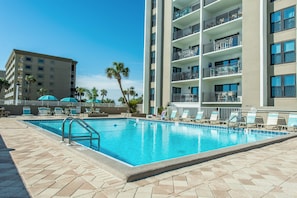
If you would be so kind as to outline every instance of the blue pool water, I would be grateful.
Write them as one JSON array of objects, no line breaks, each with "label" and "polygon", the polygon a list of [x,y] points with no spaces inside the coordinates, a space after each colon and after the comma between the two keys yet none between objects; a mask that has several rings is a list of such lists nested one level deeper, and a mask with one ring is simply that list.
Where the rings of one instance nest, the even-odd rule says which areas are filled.
[{"label": "blue pool water", "polygon": [[[132,119],[85,119],[86,122],[100,133],[100,148],[98,151],[133,166],[143,165],[161,161],[214,150],[257,141],[275,137],[286,134],[287,133],[275,132],[252,131],[247,133],[243,130],[235,129],[227,129],[223,127],[206,126],[189,124]],[[48,130],[56,134],[61,135],[61,128],[63,120],[28,120],[27,122]],[[78,124],[73,123],[72,130],[72,134],[80,134],[87,133]],[[90,141],[84,140],[75,142],[77,142],[90,148]],[[68,130],[69,122],[65,124],[66,136],[68,138]],[[98,143],[93,142],[95,146]]]}]

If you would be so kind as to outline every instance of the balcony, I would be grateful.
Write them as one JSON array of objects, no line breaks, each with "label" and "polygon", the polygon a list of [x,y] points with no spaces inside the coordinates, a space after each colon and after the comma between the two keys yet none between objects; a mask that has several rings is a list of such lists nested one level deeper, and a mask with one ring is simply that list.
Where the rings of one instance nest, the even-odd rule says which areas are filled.
[{"label": "balcony", "polygon": [[204,21],[204,27],[203,25],[204,30],[214,27],[218,25],[220,25],[234,20],[241,17],[242,15],[242,9],[240,8],[238,8],[231,11],[227,12],[223,14],[210,19]]},{"label": "balcony", "polygon": [[242,42],[239,42],[239,35],[236,35],[228,37],[221,39],[216,40],[214,43],[203,44],[203,50],[204,54],[207,53],[215,51],[218,51],[234,47],[239,45]]},{"label": "balcony", "polygon": [[237,91],[223,91],[221,92],[204,92],[203,95],[203,102],[207,102],[214,103],[212,102],[219,103],[241,103],[242,98],[241,93],[240,93]]},{"label": "balcony", "polygon": [[216,0],[204,0],[204,6],[206,6],[212,3],[218,1]]},{"label": "balcony", "polygon": [[203,77],[214,77],[218,76],[229,75],[239,74],[242,72],[241,65],[239,63],[236,65],[227,65],[217,66],[213,68],[204,68],[203,71]]},{"label": "balcony", "polygon": [[199,78],[199,73],[197,72],[180,72],[176,73],[173,73],[172,76],[172,81],[180,81],[184,80],[197,79]]},{"label": "balcony", "polygon": [[193,6],[188,6],[180,10],[174,12],[173,16],[173,20],[175,20],[186,15],[199,9],[200,9],[200,3],[198,2],[192,5]]},{"label": "balcony", "polygon": [[191,57],[199,55],[199,47],[194,48],[196,49],[189,49],[183,50],[176,52],[173,53],[173,61],[179,60],[182,59]]},{"label": "balcony", "polygon": [[198,32],[200,32],[200,24],[196,24],[196,25],[191,26],[187,28],[180,30],[177,31],[173,33],[173,40],[179,39],[180,38],[185,37],[189,35],[194,34]]},{"label": "balcony", "polygon": [[172,102],[198,102],[199,97],[197,96],[199,95],[187,93],[184,94],[176,93],[174,94],[172,94]]}]

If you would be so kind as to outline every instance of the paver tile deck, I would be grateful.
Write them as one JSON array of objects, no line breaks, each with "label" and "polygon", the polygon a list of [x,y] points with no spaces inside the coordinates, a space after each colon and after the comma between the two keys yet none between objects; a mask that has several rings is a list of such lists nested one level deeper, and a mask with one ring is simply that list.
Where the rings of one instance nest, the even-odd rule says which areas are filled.
[{"label": "paver tile deck", "polygon": [[66,145],[43,134],[35,128],[18,121],[18,117],[0,118],[0,197],[75,197],[79,198],[88,197],[112,197],[116,198],[129,197],[141,198],[152,197],[255,197],[297,197],[297,138],[257,149],[231,155],[195,165],[168,172],[137,181],[129,183],[101,168],[100,164],[72,152]]}]

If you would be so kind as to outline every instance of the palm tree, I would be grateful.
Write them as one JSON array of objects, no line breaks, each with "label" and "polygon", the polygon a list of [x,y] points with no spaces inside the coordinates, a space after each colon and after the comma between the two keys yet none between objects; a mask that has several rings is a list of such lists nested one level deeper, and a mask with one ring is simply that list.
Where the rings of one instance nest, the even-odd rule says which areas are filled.
[{"label": "palm tree", "polygon": [[0,93],[4,87],[5,91],[7,89],[10,87],[10,83],[5,79],[4,78],[0,78]]},{"label": "palm tree", "polygon": [[25,81],[26,81],[28,85],[27,90],[28,92],[27,99],[29,99],[30,90],[30,86],[31,84],[36,82],[36,80],[33,75],[26,75],[25,77]]},{"label": "palm tree", "polygon": [[41,88],[37,91],[40,96],[42,96],[46,94],[47,93],[47,89],[43,88]]},{"label": "palm tree", "polygon": [[103,89],[100,90],[101,94],[100,94],[102,97],[102,99],[100,100],[104,101],[104,96],[107,96],[107,90]]},{"label": "palm tree", "polygon": [[92,100],[92,108],[94,108],[96,99],[99,95],[98,94],[98,90],[94,87],[93,86],[92,90],[86,90],[89,100]]},{"label": "palm tree", "polygon": [[124,91],[122,87],[122,81],[121,83],[122,77],[128,77],[129,75],[129,68],[125,67],[124,64],[124,63],[117,62],[113,62],[113,66],[106,69],[106,71],[107,77],[111,79],[114,78],[116,79],[118,83],[122,94],[125,102],[127,104],[129,112],[130,112],[130,109],[128,101],[125,95]]},{"label": "palm tree", "polygon": [[86,92],[86,89],[81,87],[76,87],[76,93],[77,93],[79,97],[79,101],[81,101],[81,97],[84,96],[84,92]]}]

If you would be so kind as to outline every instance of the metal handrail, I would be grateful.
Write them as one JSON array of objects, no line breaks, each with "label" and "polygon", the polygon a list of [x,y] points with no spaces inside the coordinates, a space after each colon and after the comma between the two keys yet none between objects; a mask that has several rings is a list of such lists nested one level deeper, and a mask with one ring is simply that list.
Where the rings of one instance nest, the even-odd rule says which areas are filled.
[{"label": "metal handrail", "polygon": [[[98,144],[97,147],[99,151],[100,145],[100,136],[99,132],[98,132],[93,128],[89,125],[83,120],[79,118],[68,117],[64,119],[62,126],[62,141],[64,141],[64,136],[65,124],[67,120],[71,120],[69,124],[68,140],[68,144],[71,145],[72,138],[75,137],[71,135],[72,127],[72,123],[75,122],[76,122],[85,129],[89,132],[90,136],[89,135],[90,141],[90,146],[92,146],[92,140],[98,140]],[[96,134],[98,138],[93,138],[92,134],[94,133]],[[82,137],[80,136],[79,136],[77,137]]]}]

